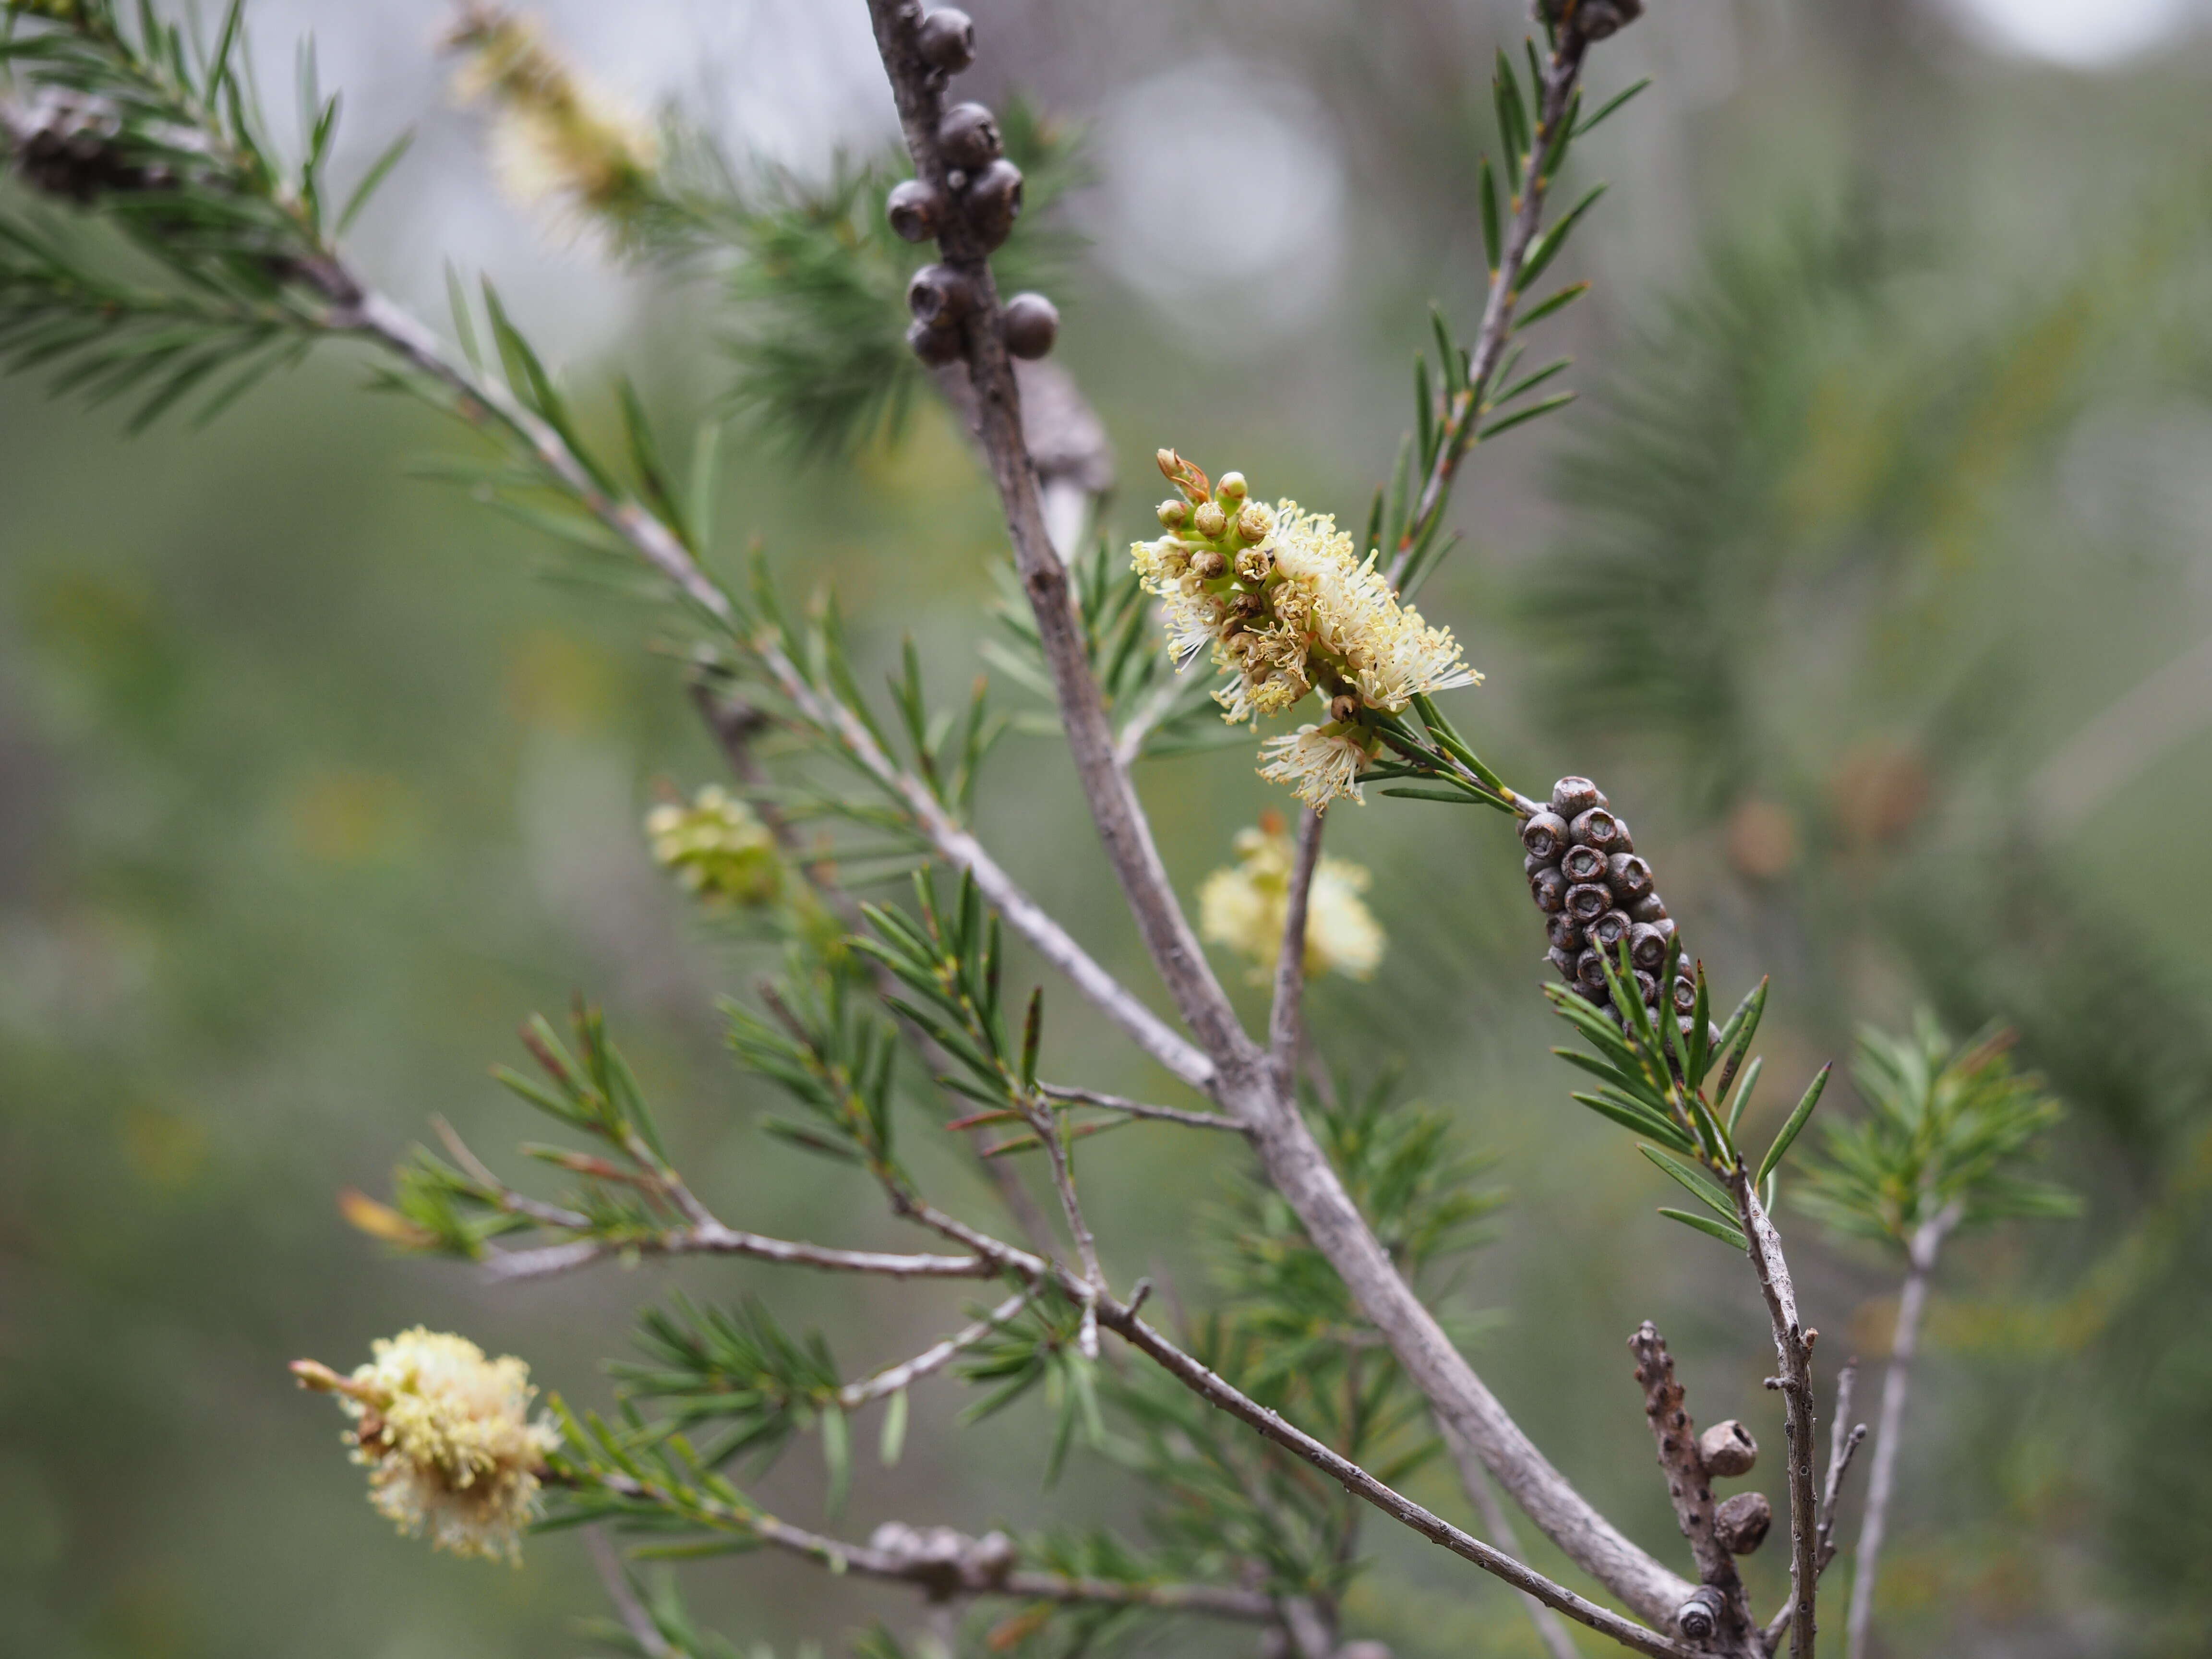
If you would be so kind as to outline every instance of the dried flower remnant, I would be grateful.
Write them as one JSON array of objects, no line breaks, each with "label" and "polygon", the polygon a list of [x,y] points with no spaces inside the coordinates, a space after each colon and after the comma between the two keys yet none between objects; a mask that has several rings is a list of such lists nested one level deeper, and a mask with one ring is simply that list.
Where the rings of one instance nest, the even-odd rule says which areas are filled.
[{"label": "dried flower remnant", "polygon": [[642,203],[659,160],[657,143],[648,125],[609,95],[580,78],[545,42],[534,21],[489,5],[466,8],[448,43],[465,57],[456,86],[464,100],[488,100],[495,109],[491,139],[495,168],[508,193],[524,204],[558,201],[587,214],[620,218]]},{"label": "dried flower remnant", "polygon": [[354,1462],[370,1468],[370,1502],[408,1535],[427,1534],[434,1547],[464,1555],[519,1562],[520,1532],[538,1513],[539,1474],[561,1437],[548,1419],[531,1420],[528,1366],[513,1356],[490,1360],[467,1339],[418,1327],[371,1345],[374,1358],[346,1377],[314,1361],[295,1361],[291,1368],[303,1386],[335,1395],[356,1425],[347,1435]]},{"label": "dried flower remnant", "polygon": [[1229,472],[1217,484],[1173,451],[1162,450],[1158,463],[1180,494],[1158,509],[1164,534],[1133,545],[1132,556],[1145,587],[1164,601],[1170,647],[1180,670],[1209,648],[1214,667],[1232,678],[1215,694],[1231,723],[1285,712],[1316,690],[1329,700],[1329,720],[1267,744],[1265,777],[1292,784],[1301,799],[1317,811],[1341,794],[1361,799],[1356,778],[1381,745],[1370,715],[1399,714],[1414,697],[1480,683],[1449,629],[1430,627],[1413,607],[1401,605],[1371,551],[1364,556],[1330,516],[1308,513],[1287,499],[1271,508],[1252,500],[1242,474]]},{"label": "dried flower remnant", "polygon": [[656,862],[676,873],[685,887],[716,908],[758,908],[775,902],[783,889],[783,866],[772,835],[746,804],[718,785],[700,789],[690,804],[666,802],[648,812],[645,823]]},{"label": "dried flower remnant", "polygon": [[[1212,872],[1200,889],[1200,927],[1206,940],[1231,948],[1252,961],[1254,981],[1263,982],[1273,971],[1285,923],[1295,848],[1280,816],[1268,813],[1257,828],[1239,831],[1234,841],[1238,862]],[[1372,977],[1383,952],[1384,934],[1360,896],[1370,883],[1366,869],[1344,860],[1322,856],[1317,866],[1310,894],[1304,962],[1309,975],[1330,970],[1359,981]]]}]

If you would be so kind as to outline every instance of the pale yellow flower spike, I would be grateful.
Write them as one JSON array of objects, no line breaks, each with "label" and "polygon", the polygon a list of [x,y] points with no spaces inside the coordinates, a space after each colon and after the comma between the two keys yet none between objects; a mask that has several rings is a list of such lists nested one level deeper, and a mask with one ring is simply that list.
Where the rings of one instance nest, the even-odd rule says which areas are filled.
[{"label": "pale yellow flower spike", "polygon": [[659,163],[659,146],[649,127],[621,104],[580,76],[544,40],[535,22],[490,5],[468,6],[451,38],[452,46],[466,55],[455,84],[464,100],[487,100],[495,106],[491,144],[495,171],[509,196],[526,204],[558,201],[587,214],[617,216],[637,204]]},{"label": "pale yellow flower spike", "polygon": [[[1270,812],[1257,829],[1241,830],[1234,840],[1238,861],[1209,874],[1199,892],[1201,934],[1210,943],[1222,945],[1249,959],[1254,982],[1265,982],[1273,973],[1287,914],[1289,879],[1295,854],[1292,842],[1280,818]],[[1372,977],[1382,956],[1385,935],[1360,896],[1370,884],[1370,873],[1358,865],[1325,856],[1319,860],[1310,894],[1305,942],[1305,967],[1310,975],[1333,971],[1359,981]]]},{"label": "pale yellow flower spike", "polygon": [[348,1435],[355,1462],[369,1468],[370,1502],[406,1534],[427,1534],[434,1547],[459,1554],[519,1562],[520,1534],[539,1511],[539,1474],[561,1437],[549,1419],[530,1420],[528,1365],[513,1356],[490,1360],[467,1339],[419,1327],[372,1344],[374,1359],[344,1377],[313,1361],[296,1362],[292,1369],[303,1385],[335,1394],[356,1426]]},{"label": "pale yellow flower spike", "polygon": [[1352,538],[1328,516],[1310,514],[1286,499],[1271,509],[1251,501],[1243,475],[1230,472],[1216,484],[1172,451],[1162,451],[1159,465],[1181,494],[1158,509],[1164,534],[1132,545],[1132,559],[1146,589],[1163,600],[1170,652],[1182,669],[1210,647],[1214,667],[1231,678],[1215,696],[1231,723],[1286,711],[1316,689],[1328,701],[1329,720],[1267,743],[1262,775],[1290,785],[1316,811],[1340,795],[1361,799],[1357,777],[1380,747],[1368,711],[1397,714],[1419,696],[1480,684],[1449,629],[1430,627],[1413,606],[1401,605],[1370,551],[1363,560]]},{"label": "pale yellow flower spike", "polygon": [[710,906],[757,908],[774,902],[783,886],[783,864],[771,833],[746,804],[717,785],[701,788],[689,805],[672,801],[655,807],[646,816],[645,825],[655,860]]}]

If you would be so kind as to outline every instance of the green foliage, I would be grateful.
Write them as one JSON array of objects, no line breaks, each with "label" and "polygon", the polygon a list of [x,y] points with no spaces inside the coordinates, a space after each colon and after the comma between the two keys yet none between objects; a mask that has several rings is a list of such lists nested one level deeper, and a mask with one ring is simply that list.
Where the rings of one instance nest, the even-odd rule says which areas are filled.
[{"label": "green foliage", "polygon": [[21,176],[36,190],[97,210],[97,231],[46,205],[16,202],[0,210],[0,362],[15,373],[49,372],[51,389],[98,403],[130,399],[134,431],[195,397],[198,421],[210,420],[274,368],[295,364],[313,344],[334,300],[330,240],[356,214],[404,149],[404,139],[384,154],[327,223],[325,170],[338,119],[338,98],[320,93],[311,45],[299,58],[301,157],[291,164],[278,155],[246,72],[241,0],[226,9],[211,48],[180,26],[101,0],[51,9],[9,9],[0,58],[27,94],[9,116]]},{"label": "green foliage", "polygon": [[2003,1218],[2066,1217],[2078,1213],[2079,1201],[2065,1189],[2024,1171],[2040,1137],[2062,1115],[2061,1104],[2045,1092],[2039,1079],[2014,1070],[2010,1033],[1991,1030],[1955,1046],[1924,1012],[1910,1035],[1894,1036],[1871,1027],[1862,1029],[1854,1076],[1868,1108],[1863,1118],[1828,1123],[1818,1158],[1795,1196],[1799,1206],[1838,1231],[1907,1249],[1920,1227],[1948,1216],[1957,1226],[1975,1226]]},{"label": "green foliage", "polygon": [[649,1309],[641,1316],[638,1342],[646,1357],[642,1362],[617,1362],[610,1368],[625,1399],[649,1402],[662,1413],[653,1432],[700,1437],[702,1425],[713,1428],[714,1438],[701,1440],[701,1461],[711,1468],[749,1452],[761,1468],[772,1462],[794,1434],[810,1430],[824,1411],[836,1410],[841,1379],[833,1358],[818,1334],[800,1340],[786,1332],[763,1303],[749,1297],[735,1309],[701,1309],[680,1294],[669,1307]]}]

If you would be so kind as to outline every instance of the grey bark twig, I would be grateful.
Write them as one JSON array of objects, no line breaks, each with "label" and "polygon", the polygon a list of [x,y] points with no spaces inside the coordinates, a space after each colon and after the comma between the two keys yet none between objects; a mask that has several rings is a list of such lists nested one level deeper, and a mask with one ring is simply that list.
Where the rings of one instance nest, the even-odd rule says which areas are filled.
[{"label": "grey bark twig", "polygon": [[588,1530],[587,1545],[604,1588],[622,1626],[647,1659],[678,1659],[675,1651],[633,1591],[620,1557],[603,1528],[594,1527]]},{"label": "grey bark twig", "polygon": [[1789,1632],[1793,1659],[1814,1659],[1817,1627],[1815,1615],[1817,1500],[1812,1468],[1816,1408],[1810,1371],[1814,1334],[1802,1327],[1780,1237],[1753,1189],[1751,1172],[1739,1161],[1726,1179],[1770,1317],[1780,1373],[1767,1383],[1783,1393],[1785,1409],[1785,1457],[1791,1548]]},{"label": "grey bark twig", "polygon": [[902,1390],[938,1370],[1016,1316],[1033,1300],[1037,1290],[1032,1285],[1024,1287],[975,1321],[906,1361],[884,1369],[858,1382],[847,1385],[838,1392],[838,1405],[848,1411]]},{"label": "grey bark twig", "polygon": [[1040,1092],[1049,1100],[1067,1104],[1082,1105],[1121,1113],[1133,1117],[1179,1124],[1186,1127],[1243,1133],[1244,1125],[1219,1114],[1164,1106],[1137,1101],[1105,1092],[1060,1085],[1040,1084]]},{"label": "grey bark twig", "polygon": [[1855,1555],[1847,1626],[1847,1659],[1864,1659],[1868,1647],[1880,1553],[1886,1537],[1887,1512],[1893,1494],[1903,1422],[1930,1279],[1944,1239],[1960,1220],[1960,1208],[1955,1203],[1920,1224],[1908,1243],[1908,1269],[1902,1285],[1890,1361],[1885,1375],[1881,1412],[1869,1476],[1866,1504]]},{"label": "grey bark twig", "polygon": [[1273,985],[1269,1042],[1278,1092],[1286,1097],[1294,1095],[1296,1070],[1304,1034],[1303,1003],[1306,981],[1306,946],[1311,887],[1317,868],[1326,820],[1324,813],[1309,809],[1300,816],[1291,869],[1287,882],[1285,920]]}]

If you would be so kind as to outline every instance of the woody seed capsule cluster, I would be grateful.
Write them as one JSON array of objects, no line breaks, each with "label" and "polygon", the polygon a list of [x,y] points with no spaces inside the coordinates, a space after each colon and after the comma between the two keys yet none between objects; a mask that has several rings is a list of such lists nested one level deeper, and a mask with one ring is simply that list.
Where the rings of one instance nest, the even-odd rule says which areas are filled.
[{"label": "woody seed capsule cluster", "polygon": [[1587,778],[1568,776],[1556,782],[1547,806],[1523,822],[1522,834],[1532,899],[1547,918],[1549,959],[1563,978],[1587,1000],[1601,1008],[1610,1007],[1605,964],[1617,964],[1621,945],[1627,945],[1638,990],[1655,1018],[1668,1008],[1686,1024],[1696,1003],[1693,968],[1678,957],[1674,975],[1661,986],[1674,927],[1646,860],[1636,854],[1628,825],[1612,811],[1603,793]]},{"label": "woody seed capsule cluster", "polygon": [[[944,109],[934,136],[937,156],[944,167],[941,185],[918,179],[898,184],[886,198],[886,216],[896,234],[911,243],[964,233],[967,248],[957,239],[948,251],[957,259],[989,253],[1006,240],[1024,206],[1024,179],[1019,168],[1003,155],[1003,136],[992,110],[979,102],[962,101]],[[941,368],[966,356],[971,327],[989,312],[973,280],[949,264],[924,267],[908,290],[913,323],[906,335],[910,348],[925,364]],[[927,11],[909,4],[902,19],[912,52],[925,64],[934,88],[969,67],[975,58],[975,27],[965,13],[946,6]],[[1006,347],[1017,357],[1034,359],[1048,354],[1057,334],[1058,313],[1042,295],[1024,294],[1009,301],[999,319]],[[968,284],[965,294],[953,291],[955,283]]]}]

